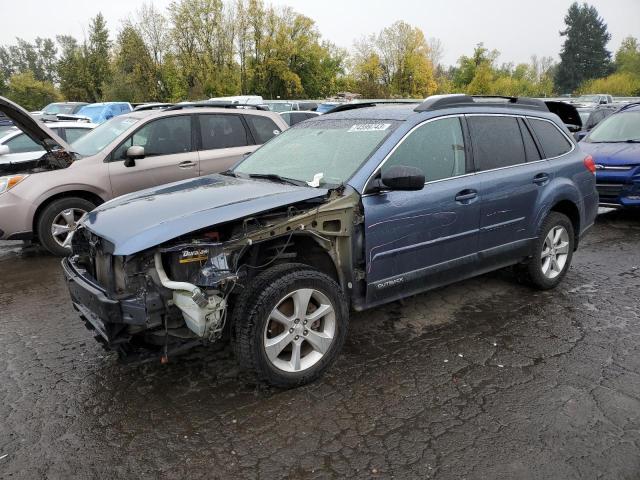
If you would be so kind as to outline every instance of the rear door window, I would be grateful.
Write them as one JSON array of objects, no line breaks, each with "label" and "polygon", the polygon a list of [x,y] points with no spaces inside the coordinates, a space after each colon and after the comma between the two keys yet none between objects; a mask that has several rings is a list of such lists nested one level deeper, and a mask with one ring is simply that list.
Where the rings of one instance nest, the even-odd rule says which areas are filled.
[{"label": "rear door window", "polygon": [[458,176],[467,173],[464,139],[460,121],[458,117],[452,117],[428,122],[420,126],[406,137],[399,145],[382,167],[383,172],[389,168],[397,165],[417,167],[424,173],[426,182]]},{"label": "rear door window", "polygon": [[525,163],[526,159],[525,148],[522,138],[517,118],[506,116],[469,116],[467,121],[472,138],[475,165],[478,171],[483,171],[512,166]]},{"label": "rear door window", "polygon": [[202,150],[208,150],[246,146],[250,144],[246,129],[241,119],[238,115],[210,115],[204,114],[199,116],[201,138],[202,140]]},{"label": "rear door window", "polygon": [[572,148],[572,144],[554,124],[549,121],[531,118],[529,121],[543,149],[546,158],[552,158],[560,156],[569,152]]},{"label": "rear door window", "polygon": [[268,117],[255,115],[246,115],[244,118],[248,123],[257,144],[261,144],[266,142],[281,132],[280,127]]}]

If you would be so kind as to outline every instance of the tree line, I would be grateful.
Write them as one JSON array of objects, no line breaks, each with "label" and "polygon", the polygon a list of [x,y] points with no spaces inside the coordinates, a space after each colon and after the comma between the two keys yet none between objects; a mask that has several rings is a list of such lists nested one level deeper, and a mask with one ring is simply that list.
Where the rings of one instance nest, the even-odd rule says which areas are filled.
[{"label": "tree line", "polygon": [[116,100],[135,102],[196,100],[217,96],[257,94],[267,98],[326,98],[340,91],[356,92],[367,98],[421,98],[436,93],[464,92],[471,94],[544,96],[595,91],[621,95],[640,95],[640,46],[637,39],[628,36],[614,55],[606,48],[610,38],[606,24],[595,8],[585,4],[573,3],[565,16],[566,29],[559,33],[564,40],[558,64],[550,57],[533,56],[528,64],[498,63],[500,53],[479,42],[469,55],[462,55],[454,66],[442,65],[444,46],[438,39],[426,37],[422,29],[400,20],[378,32],[357,40],[349,51],[323,39],[314,21],[288,7],[276,8],[258,0],[176,0],[163,12],[151,4],[145,4],[121,25],[113,38],[103,16],[99,14],[90,20],[86,38],[80,40],[68,35],[26,41],[19,38],[11,45],[0,46],[0,93],[31,109],[40,108],[48,102],[62,99],[89,102]]}]

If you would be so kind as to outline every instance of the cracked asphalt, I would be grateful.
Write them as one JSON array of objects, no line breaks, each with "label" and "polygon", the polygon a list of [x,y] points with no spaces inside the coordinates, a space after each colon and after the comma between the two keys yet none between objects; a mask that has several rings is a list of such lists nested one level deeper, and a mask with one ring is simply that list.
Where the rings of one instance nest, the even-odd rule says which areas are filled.
[{"label": "cracked asphalt", "polygon": [[228,348],[203,348],[163,364],[124,368],[98,346],[70,306],[58,259],[15,243],[0,243],[0,479],[74,478],[309,479],[323,478],[552,479],[640,479],[640,213],[611,212],[602,214],[574,258],[573,265],[562,285],[554,291],[538,292],[516,283],[510,271],[493,273],[353,316],[345,349],[330,372],[311,386],[285,391],[264,387],[238,368]]}]

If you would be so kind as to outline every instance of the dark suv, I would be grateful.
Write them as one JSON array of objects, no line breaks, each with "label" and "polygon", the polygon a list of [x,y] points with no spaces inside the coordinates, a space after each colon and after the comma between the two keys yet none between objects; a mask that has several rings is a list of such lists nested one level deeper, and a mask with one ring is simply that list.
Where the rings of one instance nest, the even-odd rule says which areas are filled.
[{"label": "dark suv", "polygon": [[513,264],[530,285],[543,289],[555,288],[565,275],[580,239],[593,223],[598,208],[593,162],[580,151],[560,119],[539,100],[513,98],[491,99],[456,96],[431,97],[423,103],[395,105],[351,104],[340,107],[335,113],[308,120],[279,135],[225,173],[179,182],[120,197],[98,207],[82,220],[72,240],[73,255],[62,262],[75,308],[106,347],[118,351],[125,361],[166,360],[175,353],[199,345],[227,339],[233,344],[240,363],[274,386],[294,386],[316,379],[335,359],[345,339],[350,309],[362,310]]}]

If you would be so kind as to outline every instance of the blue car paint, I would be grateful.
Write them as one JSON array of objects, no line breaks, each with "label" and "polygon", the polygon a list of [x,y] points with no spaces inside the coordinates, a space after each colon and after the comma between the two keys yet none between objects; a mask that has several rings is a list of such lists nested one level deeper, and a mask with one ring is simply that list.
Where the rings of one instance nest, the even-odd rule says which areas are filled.
[{"label": "blue car paint", "polygon": [[96,103],[83,106],[75,115],[89,117],[92,123],[99,124],[103,123],[113,117],[131,111],[131,105],[125,102],[106,102],[102,103]]},{"label": "blue car paint", "polygon": [[266,181],[241,179],[219,175],[210,175],[173,183],[122,196],[103,204],[88,214],[82,222],[85,227],[108,242],[114,255],[129,255],[149,248],[190,232],[269,210],[326,195],[327,189],[291,186]]},{"label": "blue car paint", "polygon": [[597,187],[600,197],[600,203],[605,206],[632,207],[640,207],[640,143],[600,143],[580,142],[580,146],[584,151],[592,156],[596,165],[596,177]]}]

